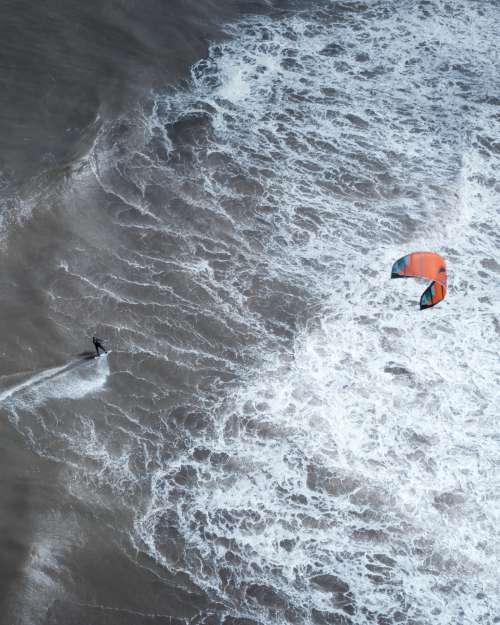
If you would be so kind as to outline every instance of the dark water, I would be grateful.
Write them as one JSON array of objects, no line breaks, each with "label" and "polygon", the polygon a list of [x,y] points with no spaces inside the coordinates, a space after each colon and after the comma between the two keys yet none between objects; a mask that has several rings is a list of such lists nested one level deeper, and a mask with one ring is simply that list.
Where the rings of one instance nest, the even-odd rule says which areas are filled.
[{"label": "dark water", "polygon": [[[500,244],[498,223],[499,105],[498,3],[493,2],[389,1],[314,3],[127,2],[15,2],[2,4],[0,199],[1,321],[4,328],[0,369],[1,462],[0,621],[7,624],[105,624],[176,623],[240,625],[283,623],[397,624],[490,624],[499,620],[499,438],[497,432]],[[392,261],[418,248],[438,251],[448,259],[452,285],[446,301],[423,316],[416,308],[424,284],[386,280]],[[81,357],[94,333],[102,337],[111,353],[93,361]]]}]

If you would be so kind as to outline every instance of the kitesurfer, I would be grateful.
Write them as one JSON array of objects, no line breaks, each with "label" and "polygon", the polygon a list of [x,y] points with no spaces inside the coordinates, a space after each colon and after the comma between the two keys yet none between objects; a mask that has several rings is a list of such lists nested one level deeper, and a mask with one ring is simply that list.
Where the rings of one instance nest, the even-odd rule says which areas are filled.
[{"label": "kitesurfer", "polygon": [[93,336],[92,339],[97,354],[95,355],[100,356],[99,349],[102,349],[104,353],[108,353],[107,352],[102,344],[102,340],[95,336]]}]

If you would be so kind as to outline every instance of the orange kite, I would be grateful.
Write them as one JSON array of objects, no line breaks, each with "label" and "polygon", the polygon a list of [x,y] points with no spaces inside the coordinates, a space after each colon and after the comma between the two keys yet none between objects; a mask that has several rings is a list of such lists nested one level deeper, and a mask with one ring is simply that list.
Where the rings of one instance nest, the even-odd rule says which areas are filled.
[{"label": "orange kite", "polygon": [[444,299],[447,291],[447,279],[446,262],[439,254],[431,252],[415,252],[407,255],[396,261],[392,267],[391,278],[420,277],[432,280],[432,282],[422,295],[420,301],[420,310],[432,307]]}]

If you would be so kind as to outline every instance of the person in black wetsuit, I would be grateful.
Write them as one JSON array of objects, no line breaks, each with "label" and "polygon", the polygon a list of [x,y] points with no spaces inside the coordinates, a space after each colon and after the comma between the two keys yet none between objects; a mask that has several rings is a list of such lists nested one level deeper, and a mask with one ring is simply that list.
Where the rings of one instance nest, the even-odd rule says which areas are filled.
[{"label": "person in black wetsuit", "polygon": [[107,352],[102,344],[102,340],[95,336],[94,337],[93,335],[92,340],[98,356],[100,355],[99,350],[100,348],[104,353],[108,353]]}]

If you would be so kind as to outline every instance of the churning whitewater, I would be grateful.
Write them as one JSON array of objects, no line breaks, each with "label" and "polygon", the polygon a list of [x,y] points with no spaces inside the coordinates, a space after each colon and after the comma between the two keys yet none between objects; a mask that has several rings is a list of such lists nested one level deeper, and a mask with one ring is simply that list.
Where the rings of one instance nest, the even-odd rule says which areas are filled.
[{"label": "churning whitewater", "polygon": [[[49,368],[1,390],[2,411],[35,452],[60,464],[64,489],[110,532],[110,540],[129,566],[152,577],[134,604],[120,603],[113,594],[94,602],[74,585],[65,586],[56,556],[50,560],[22,586],[17,600],[41,596],[49,614],[54,601],[72,606],[72,618],[121,618],[117,621],[222,624],[488,625],[500,621],[500,504],[499,367],[500,241],[498,168],[500,155],[498,2],[430,0],[403,2],[375,0],[272,10],[231,21],[185,80],[151,93],[142,103],[116,119],[100,120],[94,144],[57,189],[54,207],[40,206],[36,214],[65,213],[65,243],[55,247],[43,288],[49,319],[68,338],[92,332],[96,318],[112,353],[82,366]],[[411,251],[436,251],[448,260],[448,297],[434,309],[418,311],[422,282],[389,280],[392,262]],[[73,518],[75,536],[88,523]]]}]

